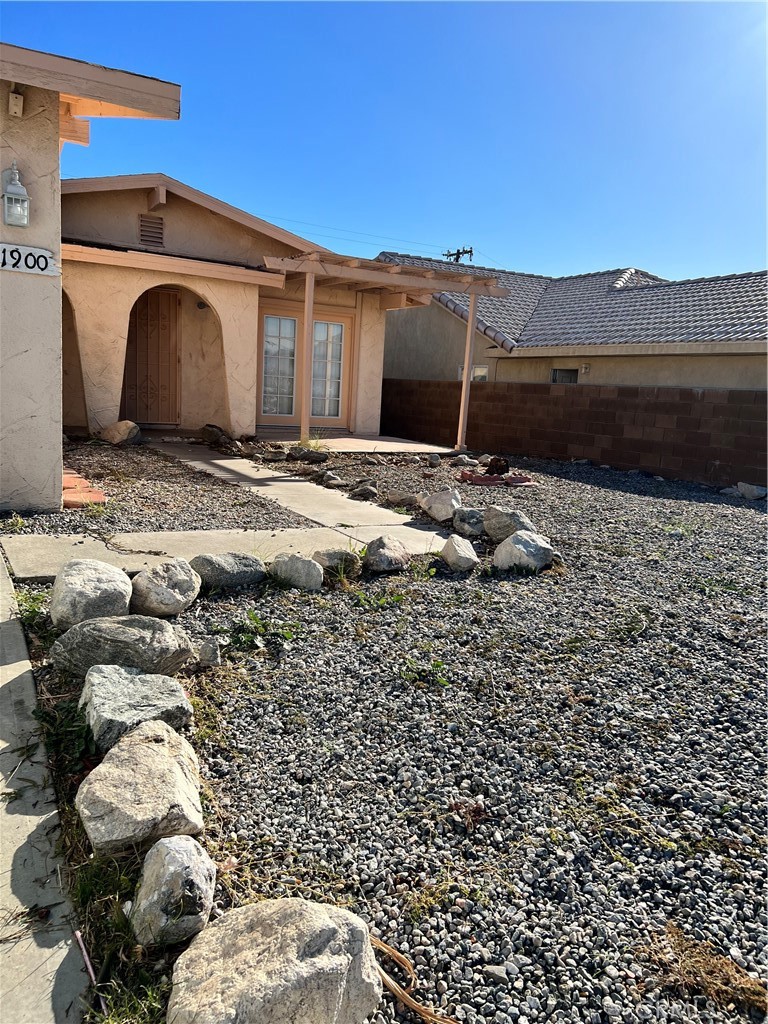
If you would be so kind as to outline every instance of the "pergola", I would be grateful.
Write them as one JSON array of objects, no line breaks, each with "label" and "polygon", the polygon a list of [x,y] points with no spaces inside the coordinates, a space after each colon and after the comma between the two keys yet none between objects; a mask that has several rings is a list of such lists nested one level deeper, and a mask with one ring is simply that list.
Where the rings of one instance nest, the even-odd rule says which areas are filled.
[{"label": "pergola", "polygon": [[386,263],[322,251],[314,251],[292,257],[263,256],[263,264],[268,270],[282,272],[290,278],[304,276],[304,333],[297,354],[297,378],[301,437],[309,437],[314,298],[316,285],[358,291],[379,292],[381,309],[403,308],[411,302],[428,302],[433,294],[447,292],[470,295],[470,303],[466,339],[456,451],[465,449],[468,404],[471,381],[472,357],[478,295],[504,297],[508,294],[495,277],[469,273],[459,266],[453,271]]}]

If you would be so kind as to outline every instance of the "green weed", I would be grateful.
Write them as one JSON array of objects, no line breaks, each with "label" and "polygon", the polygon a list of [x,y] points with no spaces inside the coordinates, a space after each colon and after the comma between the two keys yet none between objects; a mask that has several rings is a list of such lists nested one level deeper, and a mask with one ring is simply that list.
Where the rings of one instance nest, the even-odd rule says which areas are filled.
[{"label": "green weed", "polygon": [[25,521],[18,513],[13,512],[9,518],[3,522],[3,528],[2,532],[11,533],[18,533],[25,527]]},{"label": "green weed", "polygon": [[405,664],[400,670],[400,677],[405,681],[420,687],[425,687],[431,685],[438,685],[442,687],[448,687],[450,682],[445,671],[447,666],[442,660],[434,659],[427,665],[421,665],[411,658],[406,658]]}]

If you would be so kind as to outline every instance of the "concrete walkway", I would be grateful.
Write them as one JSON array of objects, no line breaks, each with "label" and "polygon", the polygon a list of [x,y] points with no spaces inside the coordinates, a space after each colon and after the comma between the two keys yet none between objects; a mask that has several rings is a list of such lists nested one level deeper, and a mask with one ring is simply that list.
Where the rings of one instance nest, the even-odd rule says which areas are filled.
[{"label": "concrete walkway", "polygon": [[36,703],[35,687],[12,587],[5,565],[0,557],[0,772],[4,797],[0,806],[0,1021],[4,1024],[71,1024],[80,1019],[81,997],[88,983],[80,953],[73,940],[70,904],[59,886],[59,860],[54,849],[59,827],[55,796],[48,780],[46,757],[32,713]]}]

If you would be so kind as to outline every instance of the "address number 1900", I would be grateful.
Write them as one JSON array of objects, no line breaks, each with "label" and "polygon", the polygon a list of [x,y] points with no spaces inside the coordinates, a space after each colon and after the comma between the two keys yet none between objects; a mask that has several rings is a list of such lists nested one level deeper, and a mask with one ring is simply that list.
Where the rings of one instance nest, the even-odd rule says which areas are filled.
[{"label": "address number 1900", "polygon": [[0,271],[7,270],[54,276],[59,275],[59,270],[56,265],[53,253],[43,249],[19,245],[0,243]]}]

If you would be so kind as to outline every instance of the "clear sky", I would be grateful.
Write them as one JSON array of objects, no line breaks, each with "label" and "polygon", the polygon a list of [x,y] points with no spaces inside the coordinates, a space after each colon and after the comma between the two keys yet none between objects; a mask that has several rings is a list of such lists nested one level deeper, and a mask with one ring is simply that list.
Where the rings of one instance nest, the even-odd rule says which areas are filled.
[{"label": "clear sky", "polygon": [[494,3],[2,2],[0,32],[5,41],[175,81],[183,86],[181,122],[93,120],[90,149],[66,144],[61,165],[64,177],[160,171],[338,251],[371,257],[384,247],[431,256],[458,246],[475,246],[475,263],[545,274],[566,274],[633,265],[673,279],[761,269],[766,266],[766,9],[761,3]]}]

